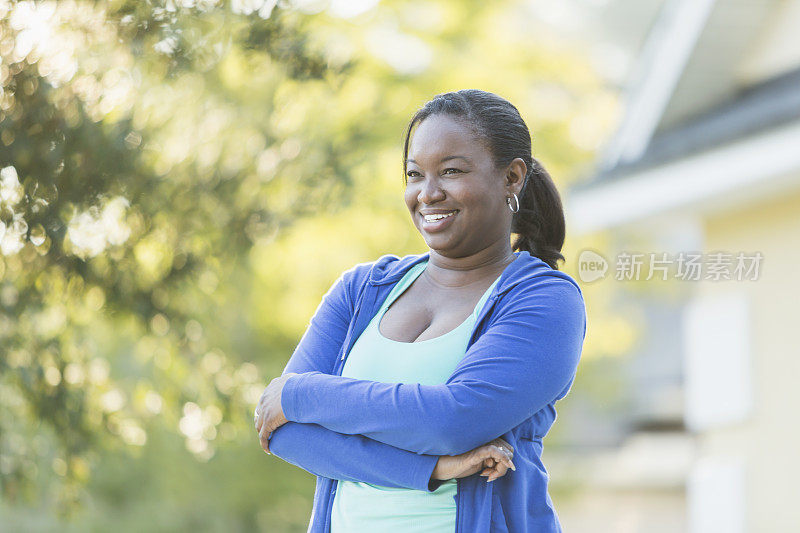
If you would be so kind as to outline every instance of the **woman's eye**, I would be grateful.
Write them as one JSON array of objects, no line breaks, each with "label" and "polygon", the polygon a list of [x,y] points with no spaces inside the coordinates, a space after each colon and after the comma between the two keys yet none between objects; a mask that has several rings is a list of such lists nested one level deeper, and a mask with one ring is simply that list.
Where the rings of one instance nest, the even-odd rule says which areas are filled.
[{"label": "woman's eye", "polygon": [[[463,172],[459,169],[453,168],[448,168],[443,171],[443,174],[454,174]],[[422,175],[417,171],[412,170],[407,172],[407,177],[410,178],[414,178],[419,177]]]}]

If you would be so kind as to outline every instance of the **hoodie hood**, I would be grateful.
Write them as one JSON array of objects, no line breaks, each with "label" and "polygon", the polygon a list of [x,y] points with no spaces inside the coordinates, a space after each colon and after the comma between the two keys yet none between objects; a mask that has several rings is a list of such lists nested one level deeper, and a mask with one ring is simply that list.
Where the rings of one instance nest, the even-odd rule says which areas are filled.
[{"label": "hoodie hood", "polygon": [[[568,275],[563,272],[552,269],[547,263],[525,251],[513,252],[518,257],[506,267],[492,293],[501,294],[511,289],[518,284],[542,275],[551,275],[564,278],[570,281],[580,290],[576,282]],[[430,251],[420,254],[414,254],[401,257],[391,254],[384,255],[374,262],[369,274],[368,282],[372,285],[381,285],[397,282],[410,268],[419,263],[429,259]]]}]

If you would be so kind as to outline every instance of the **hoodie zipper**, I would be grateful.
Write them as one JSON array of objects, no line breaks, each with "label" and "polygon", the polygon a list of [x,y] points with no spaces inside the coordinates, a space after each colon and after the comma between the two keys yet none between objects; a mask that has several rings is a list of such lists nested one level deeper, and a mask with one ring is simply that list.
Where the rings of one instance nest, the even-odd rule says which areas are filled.
[{"label": "hoodie zipper", "polygon": [[[356,307],[356,315],[354,320],[352,329],[350,331],[343,349],[342,356],[337,361],[336,369],[334,367],[334,375],[341,376],[343,371],[345,358],[354,343],[356,327],[362,315],[363,304]],[[332,481],[327,508],[326,524],[325,529],[326,533],[330,533],[331,527],[332,508],[335,496],[338,486],[338,479],[332,479]],[[372,307],[374,303],[377,291],[373,291],[372,300],[369,305]]]},{"label": "hoodie zipper", "polygon": [[462,483],[461,478],[457,478],[456,504],[455,529],[455,533],[458,533],[462,530],[460,524],[460,520],[461,514],[460,510],[462,507],[461,498],[462,500]]},{"label": "hoodie zipper", "polygon": [[[484,303],[483,307],[479,313],[472,330],[467,349],[474,343],[474,338],[482,323],[502,294],[511,289],[513,286],[504,288],[501,292],[495,292],[488,301]],[[355,325],[351,331],[341,357],[337,360],[337,368],[334,369],[335,375],[341,375],[345,359],[354,343],[355,331],[365,306],[361,303],[356,310]],[[463,495],[461,478],[457,478],[456,505],[456,524],[455,533],[459,533],[463,530],[461,526],[462,514],[461,510],[462,506]],[[326,523],[326,533],[330,533],[333,500],[338,486],[338,480],[333,479],[328,501]],[[373,308],[378,294],[378,289],[368,280],[367,284],[368,288],[365,293],[372,289],[371,301],[368,306],[371,310]],[[398,280],[402,277],[400,273]],[[496,285],[494,291],[498,290]]]}]

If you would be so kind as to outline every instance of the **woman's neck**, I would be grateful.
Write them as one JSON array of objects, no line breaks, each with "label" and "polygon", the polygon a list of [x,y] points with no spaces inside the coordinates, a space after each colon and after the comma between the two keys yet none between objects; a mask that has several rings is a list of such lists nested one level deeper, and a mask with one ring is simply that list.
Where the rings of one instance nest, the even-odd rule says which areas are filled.
[{"label": "woman's neck", "polygon": [[495,249],[488,248],[471,255],[455,258],[443,256],[431,249],[428,262],[424,272],[429,281],[439,288],[461,288],[475,284],[479,284],[489,278],[495,279],[516,257],[509,245],[503,248]]}]

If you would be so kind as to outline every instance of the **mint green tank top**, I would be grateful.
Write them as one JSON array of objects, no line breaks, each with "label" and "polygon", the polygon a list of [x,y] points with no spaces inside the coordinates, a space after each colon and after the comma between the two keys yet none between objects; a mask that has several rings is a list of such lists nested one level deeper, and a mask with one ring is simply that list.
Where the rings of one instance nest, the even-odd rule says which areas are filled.
[{"label": "mint green tank top", "polygon": [[[391,383],[417,383],[429,385],[445,383],[466,352],[470,335],[480,310],[499,278],[486,290],[470,316],[456,328],[438,337],[410,343],[388,339],[379,332],[378,326],[387,309],[424,270],[428,260],[415,264],[393,288],[374,317],[353,345],[343,368],[342,376]],[[339,481],[333,503],[331,522],[331,533],[355,533],[379,531],[383,533],[453,533],[455,529],[457,480],[446,481],[433,492],[402,488],[386,487],[361,482]]]}]

